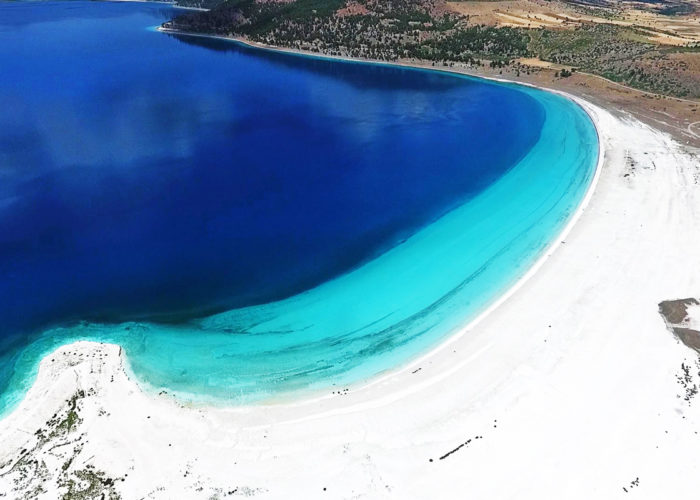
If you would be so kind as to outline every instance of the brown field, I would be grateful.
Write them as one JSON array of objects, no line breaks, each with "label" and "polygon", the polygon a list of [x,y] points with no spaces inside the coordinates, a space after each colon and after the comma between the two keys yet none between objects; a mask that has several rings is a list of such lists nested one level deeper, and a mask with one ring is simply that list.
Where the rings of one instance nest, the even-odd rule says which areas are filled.
[{"label": "brown field", "polygon": [[349,1],[345,6],[337,11],[336,15],[340,17],[359,15],[365,15],[369,13],[369,11],[366,6],[354,1]]},{"label": "brown field", "polygon": [[654,43],[680,46],[700,42],[700,15],[696,14],[685,16],[668,16],[631,7],[627,7],[615,9],[582,7],[558,1],[530,0],[504,0],[500,1],[457,1],[447,2],[448,9],[469,17],[472,23],[496,26],[505,26],[527,28],[569,29],[585,23],[613,24],[638,29],[641,36]]}]

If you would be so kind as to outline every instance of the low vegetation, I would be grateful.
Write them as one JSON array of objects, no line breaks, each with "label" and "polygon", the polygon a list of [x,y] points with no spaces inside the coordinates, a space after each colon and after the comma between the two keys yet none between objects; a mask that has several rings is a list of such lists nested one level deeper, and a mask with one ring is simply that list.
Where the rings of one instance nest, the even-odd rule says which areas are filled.
[{"label": "low vegetation", "polygon": [[[255,41],[272,45],[290,47],[333,55],[389,60],[416,58],[431,61],[481,63],[481,59],[488,59],[503,64],[528,53],[528,35],[518,30],[471,25],[458,16],[440,7],[439,3],[408,0],[396,0],[385,2],[367,0],[347,5],[344,0],[297,0],[289,3],[259,2],[252,0],[229,0],[211,11],[190,13],[181,16],[166,25],[172,28],[196,32],[245,37]],[[347,6],[347,13],[337,12]]]},{"label": "low vegetation", "polygon": [[[32,447],[20,450],[19,455],[9,462],[0,465],[0,479],[13,486],[10,492],[0,492],[0,497],[7,493],[8,498],[35,498],[50,491],[62,500],[85,500],[98,498],[106,500],[117,500],[121,498],[115,484],[125,478],[111,478],[104,472],[85,462],[81,454],[85,445],[85,434],[79,430],[83,420],[80,416],[81,403],[87,394],[84,390],[79,390],[66,401],[62,408],[41,427],[34,432],[35,441]],[[60,467],[55,467],[56,460],[60,463]]]},{"label": "low vegetation", "polygon": [[661,47],[648,41],[633,29],[611,25],[594,24],[590,23],[571,30],[531,30],[529,47],[533,54],[542,60],[577,68],[582,71],[601,76],[616,82],[651,92],[682,97],[700,97],[700,81],[697,74],[688,71],[689,65],[683,60],[669,57],[673,54],[690,53],[694,52],[700,56],[700,47]]},{"label": "low vegetation", "polygon": [[[534,58],[560,66],[556,76],[567,77],[574,71],[586,72],[646,91],[680,97],[700,97],[700,45],[696,43],[682,46],[660,45],[651,40],[648,30],[640,27],[597,22],[584,22],[566,29],[503,27],[472,23],[470,18],[450,9],[440,0],[184,0],[190,2],[205,2],[216,6],[209,11],[190,12],[166,23],[166,27],[184,31],[240,37],[261,43],[339,56],[391,61],[406,59],[428,61],[435,65],[463,64],[496,68],[516,65],[520,72],[519,58]],[[685,2],[665,3],[661,0],[648,4],[659,10],[674,7],[683,10]],[[609,17],[615,12],[604,10]],[[596,3],[582,2],[590,6]]]}]

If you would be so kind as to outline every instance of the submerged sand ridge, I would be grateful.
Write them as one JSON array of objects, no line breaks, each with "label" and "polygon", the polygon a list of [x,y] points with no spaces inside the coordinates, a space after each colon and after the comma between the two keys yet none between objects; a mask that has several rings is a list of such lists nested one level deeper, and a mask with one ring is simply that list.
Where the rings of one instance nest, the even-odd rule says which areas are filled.
[{"label": "submerged sand ridge", "polygon": [[606,156],[598,186],[582,216],[561,245],[525,285],[485,319],[414,365],[362,387],[339,388],[324,397],[292,404],[223,409],[183,406],[167,395],[146,395],[126,376],[118,346],[83,343],[64,346],[42,362],[38,379],[21,405],[0,423],[0,490],[11,497],[46,490],[37,497],[54,498],[72,485],[119,493],[125,498],[211,498],[241,495],[268,498],[354,498],[480,498],[628,498],[693,498],[696,491],[700,414],[695,398],[687,398],[687,388],[699,383],[696,354],[668,334],[657,304],[669,297],[696,297],[700,288],[700,274],[687,250],[700,246],[700,159],[668,137],[632,119],[617,118],[602,109],[586,105],[598,126]]}]

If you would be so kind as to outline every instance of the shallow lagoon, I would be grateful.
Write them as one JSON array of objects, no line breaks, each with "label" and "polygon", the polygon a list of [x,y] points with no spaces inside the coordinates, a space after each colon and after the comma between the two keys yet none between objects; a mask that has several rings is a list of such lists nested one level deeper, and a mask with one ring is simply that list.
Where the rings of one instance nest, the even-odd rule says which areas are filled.
[{"label": "shallow lagoon", "polygon": [[0,286],[1,408],[11,407],[25,391],[42,356],[58,345],[81,338],[122,344],[133,373],[143,385],[175,392],[185,399],[242,403],[293,396],[296,391],[353,383],[394,367],[425,351],[466,323],[521,276],[561,230],[583,197],[599,157],[595,131],[584,111],[563,98],[537,90],[420,70],[323,60],[250,49],[228,42],[165,35],[146,29],[172,17],[174,9],[160,5],[75,2],[0,3],[0,110],[0,225]]}]

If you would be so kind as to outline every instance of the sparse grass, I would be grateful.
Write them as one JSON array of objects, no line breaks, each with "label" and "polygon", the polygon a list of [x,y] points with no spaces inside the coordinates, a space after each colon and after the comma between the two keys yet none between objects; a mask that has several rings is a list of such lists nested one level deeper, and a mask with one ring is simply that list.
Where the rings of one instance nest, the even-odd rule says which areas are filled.
[{"label": "sparse grass", "polygon": [[613,25],[595,24],[587,24],[572,30],[531,30],[529,49],[544,61],[575,67],[589,73],[599,75],[616,82],[650,92],[681,97],[700,97],[700,78],[685,71],[684,63],[667,57],[672,53],[695,50],[691,48],[677,48],[665,47],[661,49],[639,34],[635,29]]},{"label": "sparse grass", "polygon": [[[366,13],[349,16],[336,16],[335,12],[346,5],[346,0],[299,0],[289,3],[257,3],[253,0],[228,0],[212,11],[189,13],[177,18],[168,26],[187,31],[239,36],[270,45],[288,47],[331,55],[383,60],[418,59],[448,65],[458,62],[477,66],[488,65],[499,68],[510,66],[515,59],[537,56],[542,61],[574,68],[646,91],[680,97],[700,97],[700,77],[692,68],[693,64],[672,55],[678,53],[689,53],[700,50],[696,47],[679,47],[659,46],[648,39],[654,34],[642,27],[624,26],[602,22],[583,22],[574,29],[524,28],[497,27],[473,24],[457,13],[441,11],[434,0],[356,0],[364,6]],[[598,18],[610,8],[595,8]],[[589,7],[576,7],[584,12]]]},{"label": "sparse grass", "polygon": [[[83,420],[80,416],[81,402],[91,391],[78,390],[65,402],[65,406],[48,420],[42,428],[35,430],[36,444],[30,449],[20,449],[17,460],[0,476],[11,478],[13,486],[13,498],[35,498],[46,491],[45,485],[53,480],[62,493],[60,499],[65,500],[77,500],[98,499],[118,500],[120,496],[115,486],[115,481],[122,480],[108,477],[106,473],[90,465],[74,470],[76,459],[82,453],[84,435],[78,431]],[[63,462],[58,470],[49,470],[44,459],[47,454],[53,457],[61,456]]]},{"label": "sparse grass", "polygon": [[108,500],[119,500],[121,497],[114,487],[114,480],[107,477],[103,471],[95,470],[91,465],[85,468],[74,472],[70,477],[58,484],[67,490],[61,497],[62,500],[90,500],[98,498]]}]

